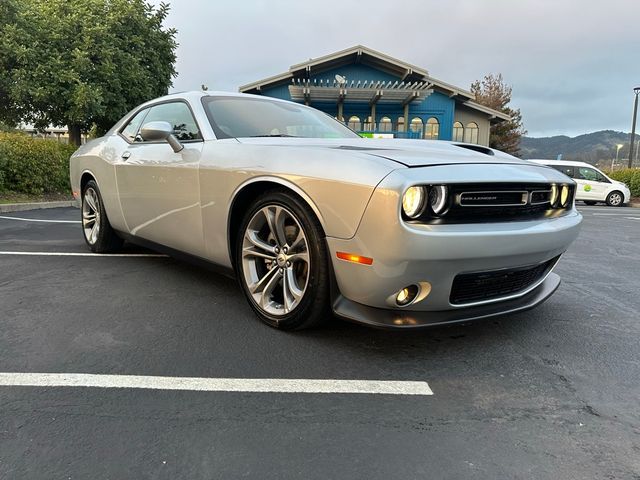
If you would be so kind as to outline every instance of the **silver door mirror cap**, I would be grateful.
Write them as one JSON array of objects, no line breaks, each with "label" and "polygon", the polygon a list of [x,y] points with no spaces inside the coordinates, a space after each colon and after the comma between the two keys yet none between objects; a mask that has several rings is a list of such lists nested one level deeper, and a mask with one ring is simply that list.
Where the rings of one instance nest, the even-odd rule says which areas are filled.
[{"label": "silver door mirror cap", "polygon": [[148,142],[157,141],[167,141],[174,151],[175,152],[180,152],[184,147],[175,136],[174,131],[170,123],[165,121],[154,121],[145,124],[140,130],[140,134],[143,140]]}]

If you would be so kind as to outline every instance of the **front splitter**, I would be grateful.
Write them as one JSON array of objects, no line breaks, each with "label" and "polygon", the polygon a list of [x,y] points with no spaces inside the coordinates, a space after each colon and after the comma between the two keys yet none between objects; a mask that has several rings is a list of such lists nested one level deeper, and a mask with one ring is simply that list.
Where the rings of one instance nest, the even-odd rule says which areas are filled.
[{"label": "front splitter", "polygon": [[333,304],[333,310],[336,315],[347,320],[378,328],[399,329],[409,329],[424,328],[461,323],[520,312],[533,308],[542,303],[553,294],[560,284],[560,277],[554,273],[550,273],[543,283],[529,293],[517,298],[478,306],[441,311],[417,311],[384,309],[371,307],[351,301],[340,295],[336,299]]}]

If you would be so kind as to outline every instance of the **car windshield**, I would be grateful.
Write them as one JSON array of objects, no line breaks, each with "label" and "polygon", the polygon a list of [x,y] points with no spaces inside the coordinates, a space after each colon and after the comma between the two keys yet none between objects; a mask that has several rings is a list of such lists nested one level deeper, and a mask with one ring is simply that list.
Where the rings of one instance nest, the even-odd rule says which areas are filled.
[{"label": "car windshield", "polygon": [[317,110],[301,105],[248,97],[203,97],[202,101],[208,117],[217,138],[276,137],[335,138],[358,138],[357,134],[336,120]]}]

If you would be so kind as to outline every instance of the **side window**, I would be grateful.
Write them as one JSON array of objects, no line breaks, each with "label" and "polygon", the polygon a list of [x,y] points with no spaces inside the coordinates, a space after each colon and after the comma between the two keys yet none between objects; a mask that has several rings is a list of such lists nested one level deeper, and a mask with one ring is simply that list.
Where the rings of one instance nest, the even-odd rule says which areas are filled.
[{"label": "side window", "polygon": [[590,181],[596,181],[598,177],[598,175],[596,171],[590,168],[584,167],[578,167],[578,178]]},{"label": "side window", "polygon": [[572,178],[574,177],[574,167],[570,166],[562,165],[553,165],[552,167],[557,170]]},{"label": "side window", "polygon": [[144,120],[145,124],[155,121],[165,121],[170,123],[173,127],[176,138],[181,141],[197,140],[202,138],[197,126],[196,122],[188,106],[182,102],[173,102],[153,106]]},{"label": "side window", "polygon": [[141,126],[141,124],[144,118],[149,111],[149,109],[144,109],[137,113],[120,132],[129,142],[142,141],[142,139],[138,136],[138,132]]},{"label": "side window", "polygon": [[599,172],[596,171],[597,175],[597,181],[599,182],[606,183],[610,183],[610,181],[603,175]]}]

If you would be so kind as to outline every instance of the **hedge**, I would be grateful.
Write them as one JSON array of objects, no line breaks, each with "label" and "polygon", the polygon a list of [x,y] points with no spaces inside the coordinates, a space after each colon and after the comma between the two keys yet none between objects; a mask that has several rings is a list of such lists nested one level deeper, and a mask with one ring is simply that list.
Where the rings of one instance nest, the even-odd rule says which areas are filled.
[{"label": "hedge", "polygon": [[0,132],[0,192],[8,191],[27,194],[70,193],[69,176],[69,157],[75,150],[76,146],[55,142],[57,141],[32,138],[25,134]]},{"label": "hedge", "polygon": [[607,172],[608,176],[613,179],[624,183],[630,188],[632,197],[640,197],[640,168],[628,168],[626,169]]}]

